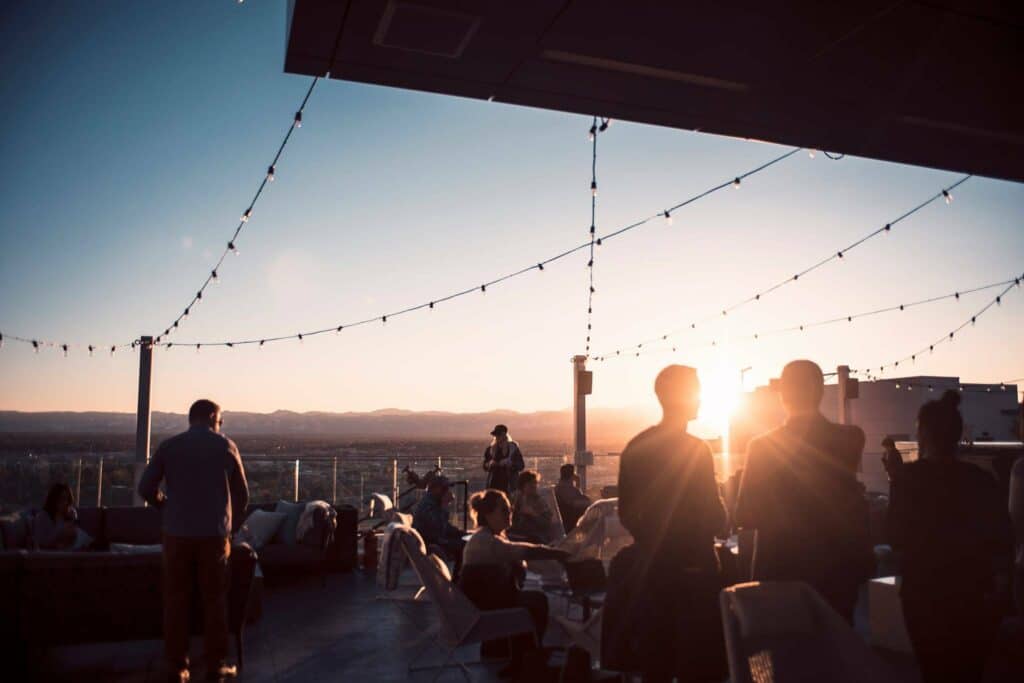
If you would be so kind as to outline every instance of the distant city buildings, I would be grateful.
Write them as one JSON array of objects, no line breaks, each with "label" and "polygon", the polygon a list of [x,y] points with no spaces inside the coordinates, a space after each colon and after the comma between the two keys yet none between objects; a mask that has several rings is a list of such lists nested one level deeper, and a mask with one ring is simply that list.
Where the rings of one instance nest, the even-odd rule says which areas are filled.
[{"label": "distant city buildings", "polygon": [[[1018,386],[1013,384],[962,384],[958,377],[915,376],[871,381],[859,381],[858,397],[849,400],[849,423],[859,425],[865,432],[866,442],[861,477],[869,491],[888,491],[887,479],[881,463],[881,440],[887,436],[896,441],[916,441],[916,417],[922,403],[939,398],[947,388],[961,392],[961,411],[965,422],[964,440],[971,442],[1017,441]],[[771,386],[762,386],[744,395],[730,425],[730,452],[742,460],[748,441],[758,434],[783,424],[785,417],[777,392]],[[826,386],[821,410],[828,419],[838,421],[838,385],[831,384]]]}]

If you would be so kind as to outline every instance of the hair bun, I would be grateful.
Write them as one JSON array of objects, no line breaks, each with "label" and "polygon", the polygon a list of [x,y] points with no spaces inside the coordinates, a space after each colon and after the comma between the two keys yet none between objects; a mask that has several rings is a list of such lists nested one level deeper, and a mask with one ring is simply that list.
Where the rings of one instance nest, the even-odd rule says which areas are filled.
[{"label": "hair bun", "polygon": [[941,397],[940,401],[943,405],[948,407],[953,410],[957,409],[961,401],[961,396],[959,392],[954,390],[946,390]]}]

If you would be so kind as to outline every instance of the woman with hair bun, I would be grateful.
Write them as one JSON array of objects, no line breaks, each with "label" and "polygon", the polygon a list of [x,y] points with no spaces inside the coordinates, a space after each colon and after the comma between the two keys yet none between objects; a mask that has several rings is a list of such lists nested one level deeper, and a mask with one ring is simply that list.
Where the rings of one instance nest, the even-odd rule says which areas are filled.
[{"label": "woman with hair bun", "polygon": [[902,552],[901,600],[907,629],[918,663],[923,683],[938,681],[981,681],[999,620],[995,566],[1009,561],[1011,545],[1009,519],[994,478],[980,468],[956,458],[963,429],[959,392],[947,391],[939,400],[926,403],[919,409],[917,430],[920,459],[902,467],[892,482],[893,495],[889,513],[889,531],[893,547]]},{"label": "woman with hair bun", "polygon": [[542,545],[510,541],[506,534],[512,523],[511,505],[504,492],[493,488],[472,495],[470,500],[471,514],[478,527],[467,543],[463,553],[463,566],[460,587],[476,606],[484,610],[517,607],[527,608],[534,622],[536,640],[515,638],[512,644],[512,663],[501,675],[518,675],[522,666],[525,652],[542,643],[548,619],[547,597],[542,592],[520,590],[526,560],[567,560],[569,555],[566,551]]}]

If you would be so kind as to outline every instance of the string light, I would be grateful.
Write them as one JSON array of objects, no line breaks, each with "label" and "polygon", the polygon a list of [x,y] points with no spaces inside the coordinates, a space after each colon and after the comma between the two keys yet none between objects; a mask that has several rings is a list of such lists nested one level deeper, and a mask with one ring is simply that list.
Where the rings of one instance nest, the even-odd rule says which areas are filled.
[{"label": "string light", "polygon": [[[791,276],[753,294],[721,310],[721,314],[708,315],[699,322],[708,322],[716,318],[724,317],[728,314],[747,305],[761,300],[761,298],[791,283],[796,282],[802,277],[823,267],[833,261],[842,259],[852,250],[883,233],[891,231],[892,226],[907,219],[943,196],[942,192],[948,192],[969,180],[972,176],[967,174],[955,183],[937,193],[883,226],[867,234],[843,248],[833,251],[826,257],[805,268],[801,271]],[[682,333],[686,329],[677,329],[667,333],[670,337]],[[645,341],[654,341],[658,339],[659,335]],[[796,149],[790,152],[787,156],[800,150]]]},{"label": "string light", "polygon": [[673,220],[671,214],[667,209],[663,213],[665,220],[665,221],[668,226],[672,226],[673,222]]},{"label": "string light", "polygon": [[948,190],[943,190],[942,194],[946,204],[949,205],[953,202],[953,196]]},{"label": "string light", "polygon": [[733,180],[732,184],[735,189],[739,189],[741,185],[741,177],[737,177]]},{"label": "string light", "polygon": [[808,151],[808,155],[810,159],[814,159],[816,154],[816,150],[814,149],[809,149]]},{"label": "string light", "polygon": [[[767,331],[754,332],[750,334],[730,337],[732,341],[737,342],[747,340],[757,341],[767,336],[774,336],[796,332],[802,332],[809,328],[815,328],[837,324],[842,322],[851,323],[859,319],[881,315],[950,300],[954,298],[954,294],[948,294],[921,299],[917,301],[870,310],[847,315],[837,316],[813,322],[789,326]],[[964,290],[960,290],[960,294],[973,294],[1009,285],[1012,286],[1013,278]],[[643,342],[636,347],[640,348],[649,342],[666,340],[672,335],[663,334],[660,338]],[[916,361],[916,354],[909,358],[905,358],[895,362],[895,366],[907,360]],[[601,356],[597,356],[595,360],[607,360],[615,354],[606,354]],[[661,352],[665,349],[649,349],[650,353]],[[722,315],[727,313],[723,310]],[[976,314],[972,319],[976,319]]]},{"label": "string light", "polygon": [[271,164],[268,168],[267,175],[267,182],[273,182],[275,178],[275,165]]},{"label": "string light", "polygon": [[295,112],[294,121],[293,125],[296,129],[302,127],[302,110]]},{"label": "string light", "polygon": [[[589,288],[587,302],[585,346],[585,355],[589,357],[592,337],[593,296],[595,292],[594,283],[594,260],[596,240],[596,208],[597,186],[596,170],[597,162],[597,135],[590,136],[592,152],[591,212],[589,252],[588,271]],[[608,123],[605,119],[598,127],[598,117],[594,116],[591,130],[597,129],[599,133],[607,130]]]},{"label": "string light", "polygon": [[[559,261],[587,248],[601,246],[604,240],[615,238],[644,226],[657,218],[664,218],[664,209],[606,234],[576,245],[527,267],[506,274],[484,283],[488,286],[502,283],[533,271],[543,271],[546,266]],[[477,291],[478,285],[426,302],[387,314],[391,316],[406,314],[424,308],[434,308],[434,304],[446,302]],[[671,213],[698,201],[729,186],[732,180],[718,184],[685,199],[667,209]],[[794,148],[738,176],[743,179],[757,174],[787,159],[802,149]],[[203,300],[205,288],[213,280],[207,275],[207,281],[193,296],[192,300],[174,322],[180,322],[189,317],[194,307]],[[237,345],[293,340],[297,337],[293,334],[259,339],[233,341]],[[349,327],[380,321],[380,315],[365,320],[344,324]],[[275,157],[275,164],[289,139],[293,128],[290,128]],[[333,331],[338,325],[308,332],[305,336]],[[225,342],[198,342],[201,346],[224,346]],[[216,264],[218,272],[228,251],[226,249]],[[304,107],[316,82],[315,78],[303,102]],[[251,205],[255,205],[266,182],[258,190]],[[235,239],[244,225],[240,222],[235,232]],[[134,344],[125,344],[120,347],[134,348]],[[195,342],[183,342],[178,345],[195,344]],[[166,342],[162,340],[159,346],[166,346]],[[29,342],[19,337],[19,341]]]}]

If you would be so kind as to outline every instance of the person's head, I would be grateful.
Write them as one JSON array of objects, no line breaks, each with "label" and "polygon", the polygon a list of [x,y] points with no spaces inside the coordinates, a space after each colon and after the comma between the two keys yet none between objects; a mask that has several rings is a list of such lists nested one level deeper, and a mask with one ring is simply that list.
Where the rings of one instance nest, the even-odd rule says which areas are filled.
[{"label": "person's head", "polygon": [[779,383],[779,387],[782,403],[787,413],[791,416],[818,412],[819,407],[824,391],[824,378],[821,368],[814,362],[807,360],[794,360],[784,366]]},{"label": "person's head", "polygon": [[59,516],[66,517],[68,513],[68,509],[74,505],[74,496],[69,486],[64,483],[56,483],[51,486],[47,494],[43,508],[52,519],[56,519]]},{"label": "person's head", "polygon": [[499,424],[494,427],[490,433],[493,438],[493,443],[498,444],[503,444],[509,442],[509,430],[507,426],[503,424]]},{"label": "person's head", "polygon": [[895,448],[895,443],[892,438],[887,436],[887,437],[883,438],[881,442],[882,447],[887,450],[891,450]]},{"label": "person's head", "polygon": [[923,404],[919,410],[917,422],[918,442],[922,457],[952,457],[955,453],[963,432],[963,420],[959,410],[960,394],[953,390],[947,390],[940,399]]},{"label": "person's head", "polygon": [[573,482],[575,478],[575,466],[571,463],[566,463],[561,466],[559,472],[560,480],[563,481]]},{"label": "person's head", "polygon": [[536,493],[538,488],[539,482],[541,477],[539,473],[532,470],[524,470],[519,474],[517,482],[517,489],[524,494],[531,495]]},{"label": "person's head", "polygon": [[494,533],[500,533],[511,526],[511,507],[508,499],[504,492],[494,489],[487,489],[472,496],[470,500],[471,514],[476,525],[480,527],[487,527]]},{"label": "person's head", "polygon": [[218,431],[223,423],[221,415],[221,409],[219,405],[207,399],[201,399],[194,402],[191,406],[189,412],[189,422],[190,426],[198,426],[207,427],[216,432]]},{"label": "person's head", "polygon": [[700,403],[700,384],[696,369],[686,366],[673,364],[666,367],[658,375],[655,382],[655,392],[663,410],[666,419],[688,422],[696,418]]}]

